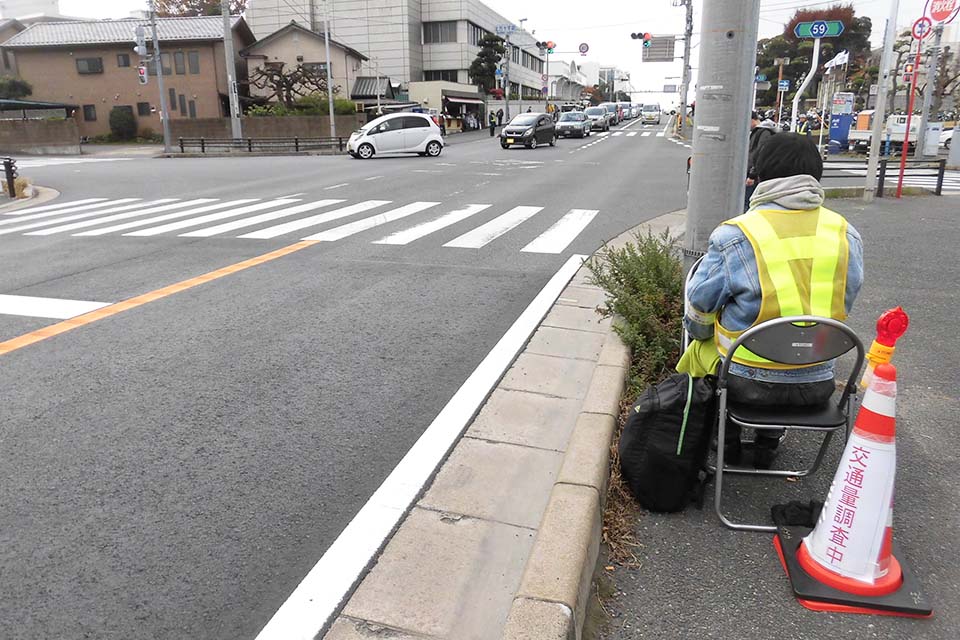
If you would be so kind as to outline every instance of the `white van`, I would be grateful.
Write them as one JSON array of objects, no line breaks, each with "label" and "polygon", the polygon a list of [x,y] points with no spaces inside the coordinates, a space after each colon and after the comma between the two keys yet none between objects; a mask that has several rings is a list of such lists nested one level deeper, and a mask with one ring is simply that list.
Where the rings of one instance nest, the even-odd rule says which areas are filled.
[{"label": "white van", "polygon": [[377,154],[416,153],[422,156],[438,157],[444,145],[440,129],[436,122],[427,115],[419,113],[404,112],[378,117],[351,134],[347,146],[348,153],[355,158],[369,159]]},{"label": "white van", "polygon": [[654,123],[658,125],[661,123],[661,110],[659,104],[644,104],[641,110],[642,124]]}]

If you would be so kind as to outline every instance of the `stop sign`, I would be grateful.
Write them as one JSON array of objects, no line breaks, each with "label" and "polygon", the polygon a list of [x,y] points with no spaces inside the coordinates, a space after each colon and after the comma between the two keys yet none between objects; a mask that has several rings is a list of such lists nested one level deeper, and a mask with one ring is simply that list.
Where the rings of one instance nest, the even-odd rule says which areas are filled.
[{"label": "stop sign", "polygon": [[950,18],[956,10],[958,5],[958,0],[932,0],[930,6],[930,16],[934,22],[942,22]]}]

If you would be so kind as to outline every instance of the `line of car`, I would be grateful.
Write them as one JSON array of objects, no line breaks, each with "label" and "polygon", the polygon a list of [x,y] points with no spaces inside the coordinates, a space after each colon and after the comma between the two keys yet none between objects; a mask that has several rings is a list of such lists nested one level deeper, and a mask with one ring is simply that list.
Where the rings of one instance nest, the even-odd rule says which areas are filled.
[{"label": "line of car", "polygon": [[[517,115],[501,129],[499,140],[504,150],[518,144],[534,149],[540,144],[555,145],[558,137],[588,137],[593,130],[606,131],[626,120],[641,118],[643,123],[661,124],[660,105],[619,102],[606,102],[596,106],[588,107],[583,111],[569,111],[559,114],[559,119],[555,122],[553,114],[528,112]],[[378,154],[415,153],[423,156],[438,157],[445,145],[438,122],[427,114],[405,112],[379,116],[351,134],[347,144],[347,151],[354,158],[369,159]]]}]

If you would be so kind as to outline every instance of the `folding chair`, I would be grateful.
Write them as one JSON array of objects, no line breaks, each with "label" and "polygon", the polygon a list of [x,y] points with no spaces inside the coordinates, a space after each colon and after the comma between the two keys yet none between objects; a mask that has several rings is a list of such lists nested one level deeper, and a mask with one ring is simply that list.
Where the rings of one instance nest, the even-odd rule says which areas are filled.
[{"label": "folding chair", "polygon": [[[819,467],[834,433],[846,427],[845,437],[851,428],[851,400],[857,387],[857,379],[864,362],[864,347],[857,335],[846,324],[833,319],[814,316],[795,316],[775,319],[760,324],[746,331],[734,342],[720,366],[717,384],[718,397],[717,448],[715,471],[715,510],[723,524],[735,530],[770,532],[777,531],[775,526],[734,522],[724,515],[721,508],[723,476],[727,473],[761,476],[788,477],[804,477],[814,474]],[[741,346],[772,362],[791,365],[810,365],[835,359],[856,348],[857,354],[856,363],[836,404],[830,402],[818,407],[761,407],[736,403],[728,399],[727,383],[733,354]],[[813,464],[805,469],[791,470],[726,467],[724,463],[725,428],[727,419],[737,425],[758,430],[775,429],[810,431],[823,434],[823,440]]]}]

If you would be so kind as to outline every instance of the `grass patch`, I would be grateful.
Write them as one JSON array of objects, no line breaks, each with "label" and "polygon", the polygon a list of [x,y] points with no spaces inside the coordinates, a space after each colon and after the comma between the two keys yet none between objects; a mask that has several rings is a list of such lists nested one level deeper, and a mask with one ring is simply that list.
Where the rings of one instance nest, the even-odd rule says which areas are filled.
[{"label": "grass patch", "polygon": [[638,233],[621,248],[605,247],[588,262],[592,282],[606,291],[606,301],[598,310],[605,316],[617,316],[613,328],[631,351],[631,362],[628,383],[621,401],[617,433],[611,448],[611,461],[609,489],[603,519],[602,537],[608,548],[610,562],[624,566],[640,566],[634,551],[640,544],[634,534],[637,521],[642,511],[621,477],[617,444],[630,408],[641,391],[669,376],[679,357],[681,324],[683,312],[683,268],[678,249],[678,239],[666,232],[657,236],[647,231],[646,235]]},{"label": "grass patch", "polygon": [[[18,177],[14,179],[15,198],[20,199],[27,197],[27,189],[31,184],[28,178],[22,177]],[[3,178],[1,181],[3,194],[9,197],[7,181]]]}]

